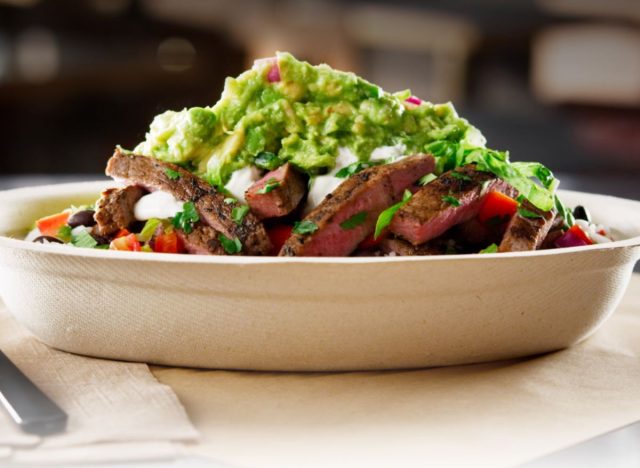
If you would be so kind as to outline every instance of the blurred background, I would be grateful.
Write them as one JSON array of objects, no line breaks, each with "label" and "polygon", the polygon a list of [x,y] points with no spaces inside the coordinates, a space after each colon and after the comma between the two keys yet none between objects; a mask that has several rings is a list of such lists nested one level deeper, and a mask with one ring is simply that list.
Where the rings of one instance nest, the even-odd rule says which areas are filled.
[{"label": "blurred background", "polygon": [[0,0],[0,184],[2,188],[54,181],[98,178],[116,143],[130,149],[142,139],[154,115],[165,110],[215,103],[227,75],[236,75],[251,65],[253,60],[283,49],[314,63],[325,62],[337,68],[354,71],[390,91],[411,88],[416,96],[436,102],[452,100],[460,113],[482,130],[492,148],[509,149],[513,160],[540,160],[564,178],[562,186],[640,199],[640,3],[636,0],[455,0],[424,1],[220,0]]}]

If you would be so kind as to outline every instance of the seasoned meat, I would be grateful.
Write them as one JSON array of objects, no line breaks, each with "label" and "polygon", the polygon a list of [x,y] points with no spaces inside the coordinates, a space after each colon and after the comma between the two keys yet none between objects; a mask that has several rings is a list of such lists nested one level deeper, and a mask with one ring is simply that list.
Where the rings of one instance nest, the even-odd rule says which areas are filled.
[{"label": "seasoned meat", "polygon": [[303,175],[298,172],[288,163],[287,163],[268,173],[249,188],[245,194],[246,201],[250,208],[252,213],[261,219],[280,217],[288,214],[296,208],[304,196],[306,191],[306,181]]},{"label": "seasoned meat", "polygon": [[212,255],[226,255],[226,253],[218,240],[218,232],[209,226],[201,224],[197,224],[193,229],[191,233],[187,233],[179,229],[176,229],[176,233],[182,241],[187,252],[191,254]]},{"label": "seasoned meat", "polygon": [[491,191],[499,191],[510,196],[515,196],[515,190],[507,183],[486,172],[477,171],[474,165],[469,165],[445,173],[415,193],[411,199],[400,209],[396,213],[390,227],[391,232],[409,241],[414,245],[419,245],[439,236],[455,225],[471,219],[477,215],[485,195]]},{"label": "seasoned meat", "polygon": [[97,209],[94,215],[96,223],[94,230],[95,234],[102,237],[108,237],[122,229],[128,229],[135,222],[134,211],[134,207],[136,203],[146,192],[142,187],[136,186],[130,186],[123,188],[112,188],[104,191],[97,205]]},{"label": "seasoned meat", "polygon": [[270,251],[271,245],[265,229],[261,222],[251,213],[247,213],[239,224],[233,221],[232,215],[233,205],[224,202],[225,196],[217,191],[214,187],[198,177],[178,166],[160,161],[149,157],[124,153],[117,148],[107,165],[106,174],[116,179],[122,179],[132,184],[140,185],[151,191],[159,190],[171,193],[177,199],[184,202],[190,201],[194,203],[202,221],[229,238],[238,238],[242,244],[242,253],[250,255],[266,255]]},{"label": "seasoned meat", "polygon": [[356,174],[346,180],[320,203],[303,221],[308,226],[316,227],[312,231],[302,234],[293,234],[285,243],[280,252],[280,256],[346,256],[352,253],[361,241],[374,230],[377,218],[381,212],[400,199],[404,190],[422,176],[434,170],[435,163],[433,157],[428,155],[415,155],[391,164],[373,167]]},{"label": "seasoned meat", "polygon": [[397,256],[413,256],[436,255],[441,255],[446,253],[446,243],[440,242],[429,242],[419,246],[415,246],[404,240],[397,238],[388,238],[381,241],[380,246],[381,251],[386,254],[391,254]]},{"label": "seasoned meat", "polygon": [[[505,252],[535,250],[540,247],[548,233],[554,221],[555,213],[551,211],[546,212],[539,209],[524,199],[521,206],[522,209],[515,213],[508,225],[503,238],[499,246],[499,252]],[[529,216],[524,216],[525,209]]]},{"label": "seasoned meat", "polygon": [[555,241],[559,238],[564,234],[563,225],[564,227],[564,218],[560,216],[556,215],[552,224],[546,236],[542,243],[539,247],[541,249],[551,249],[556,248]]}]

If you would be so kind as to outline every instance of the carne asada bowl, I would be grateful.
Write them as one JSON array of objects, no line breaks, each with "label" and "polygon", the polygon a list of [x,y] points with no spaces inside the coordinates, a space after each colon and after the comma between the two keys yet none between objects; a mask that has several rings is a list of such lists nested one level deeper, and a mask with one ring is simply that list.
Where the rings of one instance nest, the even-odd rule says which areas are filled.
[{"label": "carne asada bowl", "polygon": [[613,309],[628,280],[637,251],[638,203],[556,190],[559,182],[542,163],[511,161],[508,152],[488,148],[483,134],[455,112],[452,103],[434,104],[403,91],[391,94],[353,74],[303,62],[286,53],[279,53],[226,82],[220,99],[214,106],[163,112],[152,121],[144,140],[131,151],[117,147],[105,166],[112,184],[72,185],[3,193],[0,233],[25,240],[1,238],[3,280],[0,292],[16,316],[47,344],[83,354],[178,365],[255,369],[300,370],[363,369],[451,364],[511,357],[562,348],[586,336]]},{"label": "carne asada bowl", "polygon": [[577,192],[559,192],[567,203],[589,205],[597,222],[608,225],[617,241],[572,248],[489,254],[338,258],[177,255],[75,248],[54,244],[41,244],[19,240],[35,218],[70,205],[90,203],[107,185],[104,181],[22,189],[0,193],[0,294],[14,316],[44,342],[59,349],[92,356],[169,365],[211,368],[299,371],[380,369],[437,366],[513,358],[561,349],[586,338],[608,317],[622,296],[640,252],[640,202]]}]

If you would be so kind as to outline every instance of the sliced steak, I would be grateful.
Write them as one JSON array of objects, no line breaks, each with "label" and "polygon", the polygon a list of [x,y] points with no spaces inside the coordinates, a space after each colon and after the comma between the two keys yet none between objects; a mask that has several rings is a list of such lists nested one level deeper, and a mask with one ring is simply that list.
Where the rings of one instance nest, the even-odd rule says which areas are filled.
[{"label": "sliced steak", "polygon": [[485,195],[491,191],[499,191],[510,196],[515,196],[515,190],[507,183],[486,172],[477,171],[474,165],[468,165],[445,173],[415,193],[411,199],[400,209],[396,213],[390,227],[391,232],[409,241],[414,245],[419,245],[439,236],[455,225],[471,219],[477,215]]},{"label": "sliced steak", "polygon": [[117,149],[107,164],[106,174],[116,179],[121,179],[133,184],[140,185],[151,191],[159,190],[171,193],[176,199],[185,202],[190,201],[194,203],[202,221],[229,238],[238,238],[242,244],[242,253],[250,255],[266,255],[271,247],[269,239],[262,223],[252,213],[247,213],[238,225],[232,218],[233,205],[224,202],[225,196],[217,191],[214,187],[198,177],[182,168],[173,164],[163,162],[146,156],[127,154]]},{"label": "sliced steak", "polygon": [[429,242],[419,246],[415,246],[405,240],[397,238],[386,238],[380,244],[380,249],[385,254],[395,256],[413,256],[436,255],[441,255],[447,252],[446,243],[440,242]]},{"label": "sliced steak", "polygon": [[134,207],[136,203],[146,192],[142,187],[136,186],[130,186],[123,188],[113,188],[105,190],[97,204],[97,209],[94,215],[95,222],[94,233],[101,237],[108,237],[123,229],[127,229],[135,222]]},{"label": "sliced steak", "polygon": [[303,221],[308,225],[317,227],[314,231],[303,234],[293,234],[285,243],[280,252],[279,256],[346,256],[352,253],[364,238],[373,232],[379,214],[391,205],[399,201],[404,190],[422,176],[434,170],[435,162],[433,157],[428,155],[415,155],[401,160],[395,163],[369,168],[352,176],[346,180],[332,193],[327,196]]},{"label": "sliced steak", "polygon": [[176,228],[176,233],[182,241],[187,252],[191,254],[212,255],[226,255],[226,253],[218,240],[218,232],[211,227],[203,224],[199,224],[193,227],[192,232],[188,233]]},{"label": "sliced steak", "polygon": [[524,216],[521,210],[515,213],[508,224],[503,238],[499,246],[499,252],[506,252],[535,250],[540,247],[554,222],[555,213],[551,211],[546,212],[539,209],[524,199],[521,205],[522,209],[529,213],[529,216]]},{"label": "sliced steak", "polygon": [[298,172],[288,163],[287,163],[268,173],[249,188],[245,194],[245,198],[251,210],[251,212],[261,219],[281,217],[291,213],[298,205],[306,193],[306,181],[303,175]]}]

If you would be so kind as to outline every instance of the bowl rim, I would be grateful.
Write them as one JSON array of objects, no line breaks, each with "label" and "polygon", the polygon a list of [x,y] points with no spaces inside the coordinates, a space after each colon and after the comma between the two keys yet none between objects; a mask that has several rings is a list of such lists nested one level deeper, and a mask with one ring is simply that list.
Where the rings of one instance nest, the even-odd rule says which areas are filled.
[{"label": "bowl rim", "polygon": [[[66,245],[34,243],[0,234],[0,247],[66,256],[127,261],[159,262],[177,264],[209,264],[232,265],[275,264],[343,264],[347,265],[401,263],[407,262],[478,261],[499,259],[507,261],[508,259],[565,255],[583,252],[604,251],[625,248],[640,247],[640,235],[634,237],[608,243],[558,249],[500,253],[414,256],[372,257],[283,257],[235,256],[183,255],[163,253],[129,252],[94,249],[70,248]],[[26,197],[43,199],[52,195],[60,196],[68,192],[70,197],[79,191],[86,193],[93,190],[98,192],[108,185],[119,185],[111,180],[77,182],[26,187],[0,191],[0,204],[12,198],[21,199]],[[605,198],[619,204],[626,204],[640,211],[640,201],[600,194],[568,190],[559,190],[560,194],[572,194],[576,196]],[[38,196],[32,196],[37,189]]]}]

